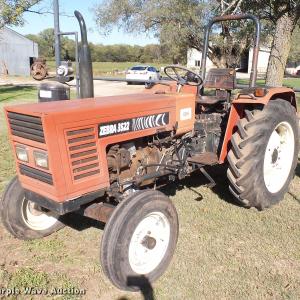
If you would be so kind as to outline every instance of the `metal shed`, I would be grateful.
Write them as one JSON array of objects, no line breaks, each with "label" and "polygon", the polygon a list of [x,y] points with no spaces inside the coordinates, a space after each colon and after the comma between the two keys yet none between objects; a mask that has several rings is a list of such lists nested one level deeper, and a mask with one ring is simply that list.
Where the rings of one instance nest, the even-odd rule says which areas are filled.
[{"label": "metal shed", "polygon": [[30,76],[30,67],[33,62],[34,58],[38,58],[38,44],[25,37],[13,30],[7,27],[5,27],[0,30],[0,74]]}]

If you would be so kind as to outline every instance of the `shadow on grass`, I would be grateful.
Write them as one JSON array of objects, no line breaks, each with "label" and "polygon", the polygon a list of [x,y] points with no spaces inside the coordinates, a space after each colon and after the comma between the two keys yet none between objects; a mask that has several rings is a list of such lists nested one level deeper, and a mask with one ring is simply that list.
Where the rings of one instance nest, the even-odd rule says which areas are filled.
[{"label": "shadow on grass", "polygon": [[[127,277],[127,285],[130,287],[137,288],[138,292],[139,290],[143,296],[144,300],[152,300],[156,299],[154,297],[153,288],[148,278],[143,275],[139,275],[141,276],[131,276]],[[118,298],[118,300],[129,300],[129,298],[123,296],[123,297]]]},{"label": "shadow on grass", "polygon": [[[195,195],[194,201],[199,201],[203,200],[203,195],[195,189],[199,187],[208,184],[208,180],[204,177],[200,171],[195,171],[192,175],[180,181],[171,182],[159,188],[159,190],[168,196],[172,196],[176,195],[177,191],[184,189],[188,189],[192,191]],[[218,195],[221,199],[229,203],[238,206],[240,206],[235,202],[233,197],[229,191],[226,173],[227,167],[223,165],[218,165],[206,169],[216,182],[216,186],[212,188],[212,191]],[[92,227],[102,230],[104,230],[105,224],[103,223],[84,216],[78,211],[62,216],[61,221],[67,226],[72,228],[77,231],[82,231]]]},{"label": "shadow on grass", "polygon": [[[179,181],[171,182],[159,188],[159,190],[168,196],[175,196],[178,191],[185,189],[192,190],[196,197],[192,200],[199,201],[203,200],[203,195],[195,189],[199,187],[208,184],[207,180],[200,171],[195,171],[192,175],[184,179]],[[215,180],[216,184],[212,189],[213,192],[218,195],[219,198],[226,202],[236,206],[242,206],[236,202],[234,198],[231,194],[228,188],[228,182],[226,173],[227,171],[227,165],[223,164],[205,168],[212,177]],[[68,226],[78,231],[82,231],[91,227],[97,228],[103,230],[106,224],[100,222],[83,216],[77,213],[70,213],[62,217],[62,222]],[[300,177],[300,162],[299,160],[296,169],[296,176]]]},{"label": "shadow on grass", "polygon": [[298,162],[295,173],[296,176],[300,177],[300,160],[298,160]]},{"label": "shadow on grass", "polygon": [[[36,88],[32,86],[0,86],[0,102],[9,100],[13,99],[17,97],[20,97],[28,93],[33,92],[37,89]],[[2,99],[1,94],[8,94],[3,98]]]},{"label": "shadow on grass", "polygon": [[212,176],[216,182],[216,186],[212,187],[212,191],[216,194],[223,200],[228,203],[232,204],[239,207],[243,206],[235,200],[234,196],[230,193],[229,188],[229,183],[227,177],[227,173],[228,165],[226,164],[221,164],[223,165],[213,166],[215,167],[210,167],[211,171],[210,171]]},{"label": "shadow on grass", "polygon": [[[298,163],[296,168],[295,175],[300,178],[300,160],[298,160]],[[297,195],[291,192],[289,192],[292,197],[300,204],[300,200],[299,195]]]},{"label": "shadow on grass", "polygon": [[[188,177],[183,180],[174,182],[166,185],[160,188],[162,192],[169,196],[174,196],[177,191],[184,189],[189,189],[194,192],[197,196],[194,200],[197,201],[202,201],[203,197],[195,188],[205,185],[209,183],[207,179],[202,175],[200,171],[196,171]],[[226,173],[227,171],[227,165],[218,165],[210,167],[204,168],[215,181],[216,185],[211,190],[223,200],[231,204],[238,206],[241,206],[236,202],[235,202],[234,198],[231,194],[228,188],[228,182]]]},{"label": "shadow on grass", "polygon": [[99,229],[104,230],[105,224],[101,222],[84,216],[79,213],[73,212],[75,213],[69,213],[61,217],[61,221],[67,226],[77,231],[82,231],[92,227]]}]

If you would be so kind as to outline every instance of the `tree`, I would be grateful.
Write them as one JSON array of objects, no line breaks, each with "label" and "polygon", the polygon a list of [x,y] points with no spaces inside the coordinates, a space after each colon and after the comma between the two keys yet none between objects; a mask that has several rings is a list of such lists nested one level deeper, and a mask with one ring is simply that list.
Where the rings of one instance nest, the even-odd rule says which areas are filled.
[{"label": "tree", "polygon": [[[149,1],[131,0],[110,0],[101,3],[96,10],[96,17],[98,25],[102,32],[107,34],[117,24],[119,27],[128,32],[148,32],[158,37],[164,52],[168,54],[169,58],[175,63],[186,61],[186,53],[188,48],[194,48],[200,50],[203,48],[203,30],[209,18],[217,14],[224,14],[238,11],[241,1],[239,0],[225,1],[177,0],[155,0]],[[242,48],[247,46],[247,43],[242,43],[241,40],[245,36],[244,34],[237,38],[233,38],[229,39],[229,30],[226,35],[224,29],[221,34],[214,44],[209,46],[209,56],[212,61],[220,66],[229,66],[231,58],[234,54],[237,59],[239,53],[244,49],[235,52],[235,48]],[[229,46],[229,43],[233,44],[232,51],[229,52],[224,49]]]},{"label": "tree", "polygon": [[32,6],[40,2],[40,0],[0,0],[0,28],[4,26],[5,25],[21,25],[23,24],[23,20],[22,16],[24,12],[28,11]]},{"label": "tree", "polygon": [[[109,62],[113,61],[118,62],[124,62],[128,61],[137,62],[158,62],[162,57],[162,49],[160,45],[151,44],[143,47],[135,45],[134,46],[123,44],[111,45],[107,45],[88,43],[91,50],[92,61]],[[40,56],[52,59],[54,58],[54,31],[52,28],[48,28],[36,35],[32,34],[25,36],[37,43],[38,43],[39,47]],[[67,37],[61,37],[61,55],[64,60],[75,60],[75,42]]]},{"label": "tree", "polygon": [[[284,72],[292,41],[292,35],[300,16],[300,0],[215,0],[211,1],[199,0],[154,0],[150,1],[132,0],[108,0],[99,5],[96,11],[97,22],[102,31],[107,32],[116,24],[128,32],[150,32],[159,37],[162,48],[169,54],[174,62],[184,61],[187,48],[191,47],[199,50],[203,49],[203,27],[212,16],[241,12],[254,14],[260,16],[263,26],[263,36],[267,42],[271,39],[271,53],[268,66],[267,77],[267,84],[277,86],[282,84]],[[246,22],[242,22],[237,26],[232,23],[229,31],[229,24],[225,22],[212,36],[212,42],[209,46],[209,58],[219,67],[228,67],[235,66],[240,58],[241,54],[251,46],[251,35],[253,31]]]},{"label": "tree", "polygon": [[[162,54],[175,63],[185,63],[187,50],[189,48],[194,48],[202,52],[204,39],[203,32],[208,20],[217,15],[234,14],[242,11],[241,6],[245,0],[230,0],[226,1],[222,0],[207,1],[195,0],[161,0],[147,1],[111,0],[99,5],[96,11],[97,22],[101,31],[107,34],[116,24],[121,28],[129,33],[134,32],[148,32],[153,34],[159,38],[162,49]],[[224,22],[217,25],[219,29],[214,28],[209,46],[208,57],[219,67],[235,67],[239,65],[241,55],[249,50],[253,37],[253,27],[251,22]]]},{"label": "tree", "polygon": [[297,27],[296,27],[293,33],[292,38],[291,48],[290,53],[287,61],[295,67],[299,65],[300,65],[300,26],[299,26]]},{"label": "tree", "polygon": [[[54,34],[54,30],[53,28],[49,28],[42,31],[38,34],[36,35],[30,34],[26,36],[28,38],[32,40],[37,43],[38,43],[40,56],[47,57],[45,58],[50,58],[54,57],[55,53],[54,43],[55,41]],[[62,36],[64,37],[61,37],[61,55],[63,59],[68,60],[74,60],[75,58],[75,42],[67,37]]]},{"label": "tree", "polygon": [[273,37],[269,62],[268,65],[266,83],[269,86],[281,86],[283,81],[284,73],[292,42],[292,36],[293,32],[296,27],[300,17],[300,0],[268,0],[260,1],[262,0],[247,1],[245,0],[245,8],[250,9],[260,16],[263,20],[267,20],[271,29],[271,33]]}]

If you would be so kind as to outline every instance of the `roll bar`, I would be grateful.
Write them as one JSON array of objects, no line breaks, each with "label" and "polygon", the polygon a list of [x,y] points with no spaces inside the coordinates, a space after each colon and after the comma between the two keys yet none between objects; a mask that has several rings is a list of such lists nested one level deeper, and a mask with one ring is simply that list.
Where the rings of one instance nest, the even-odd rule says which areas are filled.
[{"label": "roll bar", "polygon": [[254,43],[253,56],[251,71],[250,76],[250,81],[249,86],[254,88],[256,84],[257,74],[257,69],[259,49],[260,36],[261,26],[259,20],[256,16],[249,14],[239,14],[237,15],[230,15],[218,16],[210,20],[206,27],[205,32],[205,37],[201,63],[201,76],[203,79],[205,78],[207,57],[209,41],[210,32],[212,27],[215,23],[230,20],[234,20],[251,19],[255,24],[256,30]]}]

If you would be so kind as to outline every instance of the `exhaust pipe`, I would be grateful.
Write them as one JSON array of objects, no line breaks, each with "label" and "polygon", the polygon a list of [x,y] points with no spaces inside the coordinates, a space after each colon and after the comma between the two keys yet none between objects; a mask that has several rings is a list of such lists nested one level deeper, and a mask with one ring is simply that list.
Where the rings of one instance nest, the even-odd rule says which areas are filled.
[{"label": "exhaust pipe", "polygon": [[87,34],[86,25],[82,15],[79,11],[75,11],[74,13],[79,23],[81,34],[81,43],[79,53],[79,67],[80,89],[80,98],[93,98],[94,96],[93,74],[92,67],[91,55],[87,39]]}]

